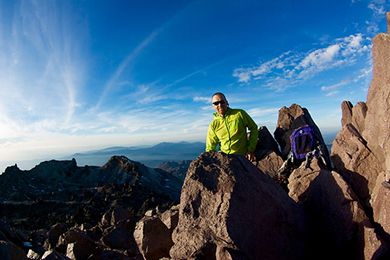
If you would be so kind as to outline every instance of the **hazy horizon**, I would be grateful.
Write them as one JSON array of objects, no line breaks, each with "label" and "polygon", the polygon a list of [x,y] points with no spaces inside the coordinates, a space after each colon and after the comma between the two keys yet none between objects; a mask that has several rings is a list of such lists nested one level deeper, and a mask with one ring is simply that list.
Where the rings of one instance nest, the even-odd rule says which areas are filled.
[{"label": "hazy horizon", "polygon": [[[101,152],[107,150],[115,150],[116,146],[110,146],[108,147],[104,147],[100,149],[77,151],[73,153],[60,155],[56,157],[39,158],[35,158],[30,160],[24,160],[5,162],[0,161],[0,174],[4,172],[7,167],[17,165],[19,169],[24,170],[31,170],[35,166],[44,161],[57,160],[69,160],[73,159],[74,155],[79,154],[86,154],[96,152]],[[140,149],[149,148],[157,145],[162,143],[157,143],[148,145],[132,146],[117,146],[117,148],[125,148]],[[335,133],[331,135],[323,135],[323,138],[326,144],[330,147],[337,133]],[[90,162],[86,162],[85,164],[79,162],[79,160],[76,160],[78,166],[83,166],[86,164],[92,166],[101,166],[103,165],[95,165]],[[191,143],[200,142],[204,144],[206,142],[199,141],[196,141],[187,143]],[[178,144],[182,142],[188,142],[186,141],[181,141],[177,142],[172,142]],[[137,158],[128,158],[131,160],[137,161]],[[119,155],[121,154],[116,154],[112,153],[112,155]],[[153,161],[153,157],[149,159]],[[174,160],[173,158],[168,160]],[[107,156],[107,161],[109,159]],[[329,153],[331,152],[329,149]]]}]

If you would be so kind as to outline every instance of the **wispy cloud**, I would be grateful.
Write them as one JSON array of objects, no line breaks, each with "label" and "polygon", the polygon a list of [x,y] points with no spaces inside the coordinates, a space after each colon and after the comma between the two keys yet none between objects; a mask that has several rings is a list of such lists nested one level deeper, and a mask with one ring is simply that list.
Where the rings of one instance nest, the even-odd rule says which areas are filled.
[{"label": "wispy cloud", "polygon": [[386,0],[372,0],[368,6],[368,8],[372,10],[374,12],[374,16],[377,17],[383,18],[385,16],[386,12]]},{"label": "wispy cloud", "polygon": [[118,80],[122,74],[125,69],[131,69],[131,64],[132,66],[134,62],[137,57],[138,56],[142,53],[145,48],[154,41],[157,36],[162,30],[162,28],[158,28],[155,30],[145,39],[128,55],[125,58],[120,64],[106,84],[102,94],[95,108],[96,109],[98,109],[104,101],[108,94],[112,89],[114,86],[118,84]]},{"label": "wispy cloud", "polygon": [[298,53],[290,51],[283,54],[276,58],[262,63],[258,66],[249,68],[238,68],[233,71],[233,76],[238,78],[238,82],[247,83],[258,80],[264,80],[264,85],[270,89],[282,91],[289,87],[295,86],[313,77],[319,73],[336,67],[349,66],[355,63],[357,57],[369,53],[370,49],[371,43],[368,39],[363,38],[363,34],[357,34],[335,40],[334,44],[328,46],[328,47],[312,50],[306,53]]},{"label": "wispy cloud", "polygon": [[324,86],[320,89],[323,91],[333,91],[338,88],[345,85],[349,84],[352,81],[349,79],[345,79],[340,82],[336,84],[329,86]]},{"label": "wispy cloud", "polygon": [[[43,126],[54,131],[68,128],[76,109],[80,107],[78,92],[82,87],[84,77],[83,73],[85,66],[82,53],[80,43],[86,33],[81,18],[77,17],[78,23],[75,27],[73,23],[77,15],[70,17],[70,9],[66,2],[48,2],[40,3],[33,1],[14,2],[13,12],[1,17],[2,21],[0,59],[0,89],[5,98],[1,101],[0,110],[2,117],[0,121],[0,127],[14,133],[41,131]],[[1,138],[8,138],[3,134]]]},{"label": "wispy cloud", "polygon": [[200,101],[205,103],[209,103],[211,102],[211,98],[209,97],[203,97],[197,96],[192,99],[196,102]]},{"label": "wispy cloud", "polygon": [[248,110],[248,113],[253,117],[259,117],[273,115],[277,116],[280,108],[268,108],[264,109],[258,108],[254,108],[256,109],[252,109]]}]

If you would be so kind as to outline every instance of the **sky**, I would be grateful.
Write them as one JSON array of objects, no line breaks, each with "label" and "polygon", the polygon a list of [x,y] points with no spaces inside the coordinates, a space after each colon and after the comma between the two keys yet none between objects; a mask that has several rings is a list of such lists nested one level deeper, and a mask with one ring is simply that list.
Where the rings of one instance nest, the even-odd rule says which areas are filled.
[{"label": "sky", "polygon": [[318,126],[327,142],[331,142],[341,127],[341,103],[345,100],[355,103],[365,101],[372,76],[372,38],[379,33],[387,33],[386,11],[390,11],[390,3],[386,0],[301,0],[297,1],[279,0],[268,1],[228,0],[143,0],[86,0],[82,1],[52,0],[0,0],[0,173],[8,166],[17,163],[20,169],[29,169],[43,159],[55,159],[70,156],[75,153],[117,146],[153,145],[162,142],[205,142],[208,126],[213,119],[211,96],[216,92],[224,92],[231,107],[245,109],[259,126],[266,126],[272,135],[277,125],[279,108],[295,103],[307,109]]}]

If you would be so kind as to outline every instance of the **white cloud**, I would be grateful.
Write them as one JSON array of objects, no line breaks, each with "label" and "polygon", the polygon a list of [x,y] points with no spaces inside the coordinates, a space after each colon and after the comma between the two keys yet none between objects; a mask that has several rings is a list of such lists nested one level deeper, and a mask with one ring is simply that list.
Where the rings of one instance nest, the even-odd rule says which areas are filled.
[{"label": "white cloud", "polygon": [[385,9],[386,0],[372,0],[370,4],[368,6],[369,9],[373,10],[375,16],[384,16],[386,13],[386,7]]},{"label": "white cloud", "polygon": [[339,54],[340,48],[340,46],[336,44],[323,49],[316,50],[308,54],[301,62],[296,68],[298,69],[303,68],[305,69],[309,67],[322,67],[328,64],[333,61],[335,57]]},{"label": "white cloud", "polygon": [[290,51],[283,54],[276,58],[262,63],[258,66],[246,68],[238,68],[233,71],[233,76],[238,78],[238,82],[249,83],[255,81],[262,80],[261,85],[266,87],[272,90],[281,91],[301,83],[313,77],[319,73],[337,67],[354,65],[358,55],[364,55],[370,52],[371,43],[369,39],[363,38],[362,34],[358,33],[344,38],[336,39],[333,44],[323,48],[312,50],[306,53],[298,53]]},{"label": "white cloud", "polygon": [[329,86],[324,86],[320,89],[323,91],[328,91],[336,89],[341,86],[343,86],[348,84],[352,81],[349,79],[345,79],[340,82],[336,84]]},{"label": "white cloud", "polygon": [[334,92],[330,92],[325,95],[327,96],[333,96],[339,93],[339,91],[332,91]]},{"label": "white cloud", "polygon": [[252,109],[248,110],[248,114],[252,115],[250,116],[253,117],[259,117],[264,116],[273,115],[277,116],[280,108],[266,108],[268,109],[254,108],[256,109]]},{"label": "white cloud", "polygon": [[198,101],[200,101],[205,103],[209,103],[211,102],[211,98],[209,97],[203,97],[195,96],[193,100],[197,102]]},{"label": "white cloud", "polygon": [[[79,91],[83,88],[85,65],[84,56],[80,50],[84,39],[87,35],[85,23],[83,23],[83,19],[75,15],[70,19],[69,6],[65,3],[57,7],[58,2],[49,2],[43,5],[36,2],[24,1],[15,3],[13,18],[6,22],[2,20],[7,16],[0,16],[1,22],[6,29],[1,31],[0,66],[0,90],[3,96],[0,106],[1,119],[0,124],[5,124],[2,131],[9,134],[0,136],[5,139],[23,132],[33,133],[37,131],[48,131],[69,129],[76,110],[82,107],[79,95]],[[77,27],[72,23],[77,19]],[[9,25],[8,29],[5,25]]]}]

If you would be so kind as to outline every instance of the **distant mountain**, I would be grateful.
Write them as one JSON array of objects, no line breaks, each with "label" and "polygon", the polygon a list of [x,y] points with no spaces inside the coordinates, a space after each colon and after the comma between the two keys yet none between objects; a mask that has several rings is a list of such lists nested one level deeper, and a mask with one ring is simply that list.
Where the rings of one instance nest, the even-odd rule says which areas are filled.
[{"label": "distant mountain", "polygon": [[[111,147],[99,150],[90,151],[82,153],[77,153],[69,157],[76,159],[78,165],[84,165],[103,166],[113,155],[124,156],[130,159],[141,163],[149,167],[153,168],[166,161],[174,161],[193,160],[197,158],[201,153],[205,151],[205,143],[199,142],[190,143],[185,141],[176,143],[170,142],[163,142],[151,147]],[[70,159],[68,156],[62,159]]]},{"label": "distant mountain", "polygon": [[172,174],[174,176],[184,181],[186,174],[190,164],[193,160],[184,160],[177,162],[171,161],[167,161],[160,164],[155,168],[161,169],[167,172]]}]

